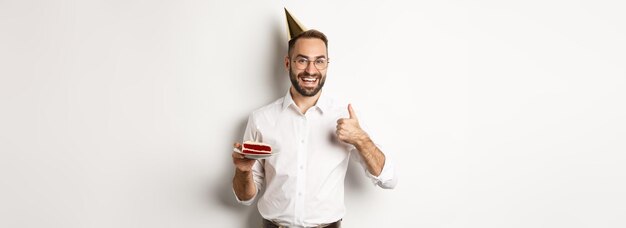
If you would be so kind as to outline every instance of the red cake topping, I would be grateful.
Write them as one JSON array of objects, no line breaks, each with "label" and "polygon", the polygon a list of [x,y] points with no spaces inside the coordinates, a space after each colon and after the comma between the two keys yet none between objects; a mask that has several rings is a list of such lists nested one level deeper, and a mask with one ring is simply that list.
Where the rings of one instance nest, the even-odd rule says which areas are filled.
[{"label": "red cake topping", "polygon": [[271,146],[267,144],[254,142],[244,142],[243,146],[242,147],[242,153],[255,154],[271,154]]}]

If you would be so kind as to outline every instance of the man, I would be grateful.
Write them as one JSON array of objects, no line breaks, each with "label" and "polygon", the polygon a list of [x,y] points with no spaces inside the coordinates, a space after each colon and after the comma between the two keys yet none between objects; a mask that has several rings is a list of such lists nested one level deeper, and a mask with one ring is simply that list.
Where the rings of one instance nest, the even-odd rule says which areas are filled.
[{"label": "man", "polygon": [[[264,219],[262,227],[340,227],[340,223],[345,213],[344,198],[344,181],[350,157],[357,160],[363,165],[368,176],[381,188],[394,188],[397,182],[392,162],[374,143],[365,131],[360,127],[358,119],[351,105],[337,103],[325,95],[322,90],[326,77],[328,63],[327,38],[323,33],[315,30],[309,30],[295,35],[289,42],[289,48],[284,63],[292,84],[286,96],[250,114],[243,141],[261,141],[273,146],[273,156],[260,160],[249,159],[236,152],[232,153],[233,161],[236,168],[233,180],[233,190],[239,203],[250,205],[254,199],[258,198],[258,209]],[[241,143],[235,143],[234,147],[241,150]],[[258,196],[263,189],[263,194]]]}]

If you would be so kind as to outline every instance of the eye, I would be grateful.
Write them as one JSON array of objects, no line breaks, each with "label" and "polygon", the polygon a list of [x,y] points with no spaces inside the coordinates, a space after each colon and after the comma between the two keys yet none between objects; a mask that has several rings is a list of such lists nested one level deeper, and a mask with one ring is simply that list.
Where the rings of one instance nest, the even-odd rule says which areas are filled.
[{"label": "eye", "polygon": [[303,58],[300,58],[295,61],[299,64],[307,64],[308,62],[308,60]]},{"label": "eye", "polygon": [[323,64],[327,61],[324,59],[318,59],[314,62],[317,64]]}]

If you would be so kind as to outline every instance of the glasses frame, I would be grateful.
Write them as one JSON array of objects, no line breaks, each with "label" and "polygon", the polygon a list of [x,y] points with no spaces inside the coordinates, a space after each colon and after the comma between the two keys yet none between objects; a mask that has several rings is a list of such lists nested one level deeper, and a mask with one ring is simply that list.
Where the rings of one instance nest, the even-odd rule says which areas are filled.
[{"label": "glasses frame", "polygon": [[[296,69],[303,70],[304,70],[308,67],[310,63],[313,63],[314,67],[318,70],[323,70],[327,68],[329,63],[330,63],[329,58],[318,58],[312,61],[307,58],[301,57],[296,57],[296,59],[290,61],[296,66]],[[325,67],[320,69],[315,62],[320,59],[325,59],[326,61],[326,65]],[[303,68],[300,68],[297,62],[298,59],[302,59],[306,60],[307,63],[306,64]]]}]

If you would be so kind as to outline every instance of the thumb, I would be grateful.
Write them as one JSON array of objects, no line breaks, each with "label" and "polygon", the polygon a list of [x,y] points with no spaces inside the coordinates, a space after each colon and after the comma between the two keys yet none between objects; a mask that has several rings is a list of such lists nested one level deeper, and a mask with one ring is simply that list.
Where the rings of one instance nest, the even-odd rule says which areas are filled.
[{"label": "thumb", "polygon": [[357,119],[356,113],[355,113],[354,109],[353,109],[351,104],[348,105],[349,118],[352,119]]}]

